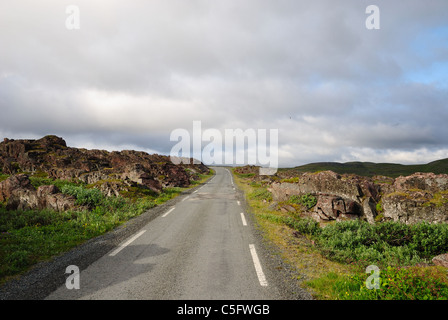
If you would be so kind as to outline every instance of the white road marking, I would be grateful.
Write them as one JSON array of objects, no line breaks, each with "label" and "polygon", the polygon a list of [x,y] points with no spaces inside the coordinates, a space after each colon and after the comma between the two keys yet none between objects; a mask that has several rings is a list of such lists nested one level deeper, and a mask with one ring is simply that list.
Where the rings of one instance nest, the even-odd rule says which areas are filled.
[{"label": "white road marking", "polygon": [[165,217],[175,209],[175,207],[172,208],[164,214],[163,213],[162,217]]},{"label": "white road marking", "polygon": [[188,196],[184,198],[181,202],[182,202],[188,199],[190,196]]},{"label": "white road marking", "polygon": [[110,252],[109,256],[115,256],[117,254],[131,243],[134,241],[144,233],[146,232],[146,230],[142,230],[137,234],[121,245],[115,250],[111,253]]},{"label": "white road marking", "polygon": [[244,226],[247,226],[246,220],[243,212],[240,213],[241,215],[242,222]]},{"label": "white road marking", "polygon": [[240,201],[237,201],[237,204],[240,205]]},{"label": "white road marking", "polygon": [[253,244],[249,244],[249,246],[253,261],[256,271],[259,281],[261,286],[266,286],[269,284],[268,283],[262,269],[256,250],[254,245]]}]

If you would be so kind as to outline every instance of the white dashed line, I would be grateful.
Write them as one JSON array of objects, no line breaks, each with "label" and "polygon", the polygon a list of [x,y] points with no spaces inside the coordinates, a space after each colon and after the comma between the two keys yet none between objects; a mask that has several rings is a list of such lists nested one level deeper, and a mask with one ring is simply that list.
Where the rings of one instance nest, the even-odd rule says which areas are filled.
[{"label": "white dashed line", "polygon": [[147,231],[145,230],[143,230],[141,231],[133,237],[131,238],[111,253],[110,252],[109,256],[115,256],[117,254],[131,243],[139,237],[144,233]]},{"label": "white dashed line", "polygon": [[243,226],[247,226],[247,223],[243,212],[240,213],[243,225]]},{"label": "white dashed line", "polygon": [[259,281],[261,286],[267,286],[268,284],[265,276],[262,270],[262,268],[254,245],[253,244],[249,244],[249,246],[253,261],[258,278]]},{"label": "white dashed line", "polygon": [[175,209],[175,207],[172,208],[164,214],[163,213],[162,217],[165,217]]}]

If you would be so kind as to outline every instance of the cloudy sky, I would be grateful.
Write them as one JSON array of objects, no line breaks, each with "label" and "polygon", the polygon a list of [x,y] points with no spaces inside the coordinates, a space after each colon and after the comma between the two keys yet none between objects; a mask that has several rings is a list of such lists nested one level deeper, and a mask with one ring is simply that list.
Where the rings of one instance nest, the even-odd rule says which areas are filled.
[{"label": "cloudy sky", "polygon": [[[448,1],[444,0],[317,0],[313,1],[291,0],[97,0],[93,1],[75,0],[0,0],[0,137],[34,139],[51,133],[63,137],[69,146],[114,150],[131,149],[168,154],[175,143],[169,136],[177,127],[192,131],[194,121],[200,121],[203,129],[212,128],[222,132],[226,129],[278,129],[279,166],[291,166],[320,161],[356,161],[424,163],[448,156]],[[366,8],[373,3],[380,9],[380,30],[366,29]],[[79,7],[80,29],[69,30],[65,24],[72,15],[65,10],[70,4]]]}]

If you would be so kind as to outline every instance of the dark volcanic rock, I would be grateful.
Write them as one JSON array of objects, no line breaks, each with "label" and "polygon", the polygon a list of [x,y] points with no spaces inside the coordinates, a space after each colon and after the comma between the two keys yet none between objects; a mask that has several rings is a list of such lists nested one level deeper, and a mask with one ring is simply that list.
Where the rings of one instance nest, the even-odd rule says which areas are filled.
[{"label": "dark volcanic rock", "polygon": [[143,185],[159,193],[164,187],[186,187],[194,180],[198,173],[206,173],[210,170],[204,164],[181,164],[177,165],[171,162],[170,157],[138,151],[127,150],[110,152],[103,150],[90,150],[67,147],[66,143],[62,138],[54,136],[47,136],[37,140],[21,140],[5,139],[0,144],[0,170],[6,174],[16,174],[20,172],[26,172],[31,173],[42,172],[47,174],[49,178],[58,179],[79,179],[87,183],[92,184],[101,180],[120,179],[127,179]]},{"label": "dark volcanic rock", "polygon": [[90,150],[68,147],[65,141],[59,137],[51,135],[37,140],[15,140],[6,138],[0,144],[0,172],[12,176],[0,184],[0,202],[6,202],[9,209],[17,209],[52,208],[59,211],[74,207],[74,199],[62,194],[53,186],[45,186],[36,190],[31,184],[27,176],[20,173],[38,174],[52,179],[73,180],[79,180],[100,189],[107,196],[118,196],[122,190],[132,186],[139,186],[157,193],[168,187],[186,187],[201,174],[209,173],[209,169],[201,163],[197,164],[172,164],[170,157],[161,155],[129,150],[109,152],[104,150]]},{"label": "dark volcanic rock", "polygon": [[[379,176],[372,178],[350,175],[342,175],[329,171],[324,171],[317,173],[306,173],[296,174],[294,182],[284,182],[280,180],[271,184],[269,190],[272,194],[274,202],[286,201],[293,195],[313,194],[317,199],[317,204],[308,215],[319,221],[361,218],[371,223],[375,223],[375,219],[381,212],[382,219],[404,222],[410,224],[426,221],[432,223],[448,223],[448,175],[444,174],[422,173],[417,173],[404,177],[392,178]],[[292,181],[290,178],[284,181]]]}]

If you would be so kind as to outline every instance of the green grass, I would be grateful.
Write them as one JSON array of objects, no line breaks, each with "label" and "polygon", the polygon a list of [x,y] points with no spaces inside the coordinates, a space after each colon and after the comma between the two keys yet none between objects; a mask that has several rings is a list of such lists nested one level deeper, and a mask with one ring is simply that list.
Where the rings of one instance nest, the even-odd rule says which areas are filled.
[{"label": "green grass", "polygon": [[408,268],[394,267],[388,267],[383,270],[378,270],[378,288],[368,288],[367,283],[374,284],[374,274],[360,271],[349,275],[343,275],[333,272],[329,272],[322,277],[307,281],[307,285],[318,293],[317,297],[323,299],[348,300],[448,300],[448,281],[446,275],[446,269],[439,267],[412,267]]},{"label": "green grass", "polygon": [[[161,204],[175,197],[187,188],[166,188],[159,194],[154,193],[138,187],[121,197],[105,197],[98,189],[89,188],[85,185],[64,181],[54,181],[47,178],[33,179],[33,185],[57,184],[64,194],[70,194],[76,198],[78,204],[88,206],[90,210],[59,212],[48,210],[12,211],[6,210],[5,205],[0,203],[0,284],[24,272],[36,263],[47,260],[56,255],[63,253],[87,240],[112,230],[132,218],[140,215],[149,209]],[[202,175],[200,182],[204,182],[211,175]]]}]

